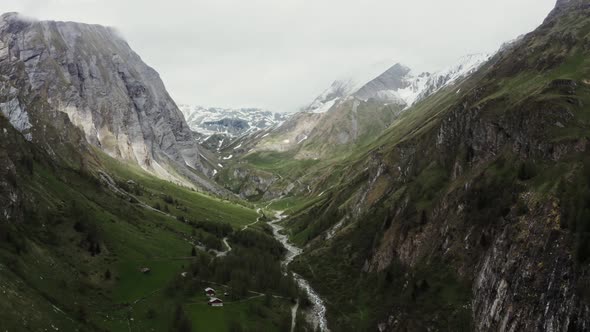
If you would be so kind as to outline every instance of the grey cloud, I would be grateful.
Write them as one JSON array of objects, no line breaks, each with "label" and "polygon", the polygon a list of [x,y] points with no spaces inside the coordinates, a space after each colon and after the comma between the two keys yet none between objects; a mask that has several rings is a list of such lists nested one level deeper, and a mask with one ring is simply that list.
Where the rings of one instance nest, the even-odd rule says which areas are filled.
[{"label": "grey cloud", "polygon": [[390,64],[401,62],[419,70],[437,70],[466,54],[493,51],[502,43],[535,28],[552,8],[555,0],[412,0],[357,0],[178,0],[156,1],[134,0],[0,0],[2,11],[16,11],[41,19],[66,20],[115,26],[145,61],[159,71],[173,97],[180,103],[233,107],[248,106],[266,107],[274,110],[291,111],[308,102],[334,80],[353,70],[378,63]]}]

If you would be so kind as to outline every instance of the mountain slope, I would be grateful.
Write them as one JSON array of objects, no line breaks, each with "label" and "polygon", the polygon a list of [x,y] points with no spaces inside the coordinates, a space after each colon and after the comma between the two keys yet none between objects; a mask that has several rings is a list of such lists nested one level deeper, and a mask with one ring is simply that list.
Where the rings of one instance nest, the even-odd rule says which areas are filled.
[{"label": "mountain slope", "polygon": [[[293,172],[296,163],[301,167],[313,164],[319,164],[328,167],[350,156],[350,154],[363,149],[388,128],[416,101],[424,99],[438,91],[447,89],[456,92],[455,87],[490,58],[486,55],[471,55],[461,59],[455,64],[434,74],[425,73],[415,76],[410,69],[398,63],[380,75],[362,84],[362,74],[353,79],[337,81],[314,101],[305,111],[297,113],[289,118],[280,126],[258,134],[240,138],[221,149],[222,162],[227,166],[216,179],[226,187],[246,198],[274,198],[298,191],[305,191],[308,184],[304,184],[298,176],[300,172]],[[278,172],[279,177],[269,175],[266,171],[269,164],[273,164],[273,172]],[[297,160],[296,162],[277,163],[276,159]]]},{"label": "mountain slope", "polygon": [[424,72],[417,74],[407,67],[401,64],[396,64],[377,76],[365,81],[359,77],[340,80],[335,81],[332,85],[312,102],[304,111],[320,113],[327,112],[343,98],[350,96],[366,101],[370,99],[383,103],[390,103],[402,105],[406,108],[427,97],[445,86],[454,84],[459,80],[468,76],[476,70],[491,57],[486,54],[473,54],[461,58],[455,63],[435,73]]},{"label": "mountain slope", "polygon": [[[425,73],[415,75],[411,69],[400,64],[396,64],[375,78],[363,84],[353,80],[337,81],[308,107],[308,111],[321,114],[314,126],[304,126],[288,123],[299,121],[302,117],[292,117],[282,128],[278,128],[271,133],[270,137],[260,143],[255,150],[273,150],[275,141],[287,142],[288,149],[299,149],[298,158],[308,159],[321,158],[334,153],[340,153],[339,148],[345,149],[348,145],[361,143],[364,136],[369,140],[378,136],[403,110],[443,88],[450,86],[467,77],[489,59],[488,55],[473,55],[462,58],[455,64],[435,74]],[[294,134],[285,135],[285,128],[298,128],[307,128]],[[280,150],[285,150],[285,143]]]},{"label": "mountain slope", "polygon": [[[0,88],[4,101],[0,109],[10,119],[12,124],[33,142],[55,148],[57,144],[47,141],[51,136],[57,141],[80,139],[71,133],[79,129],[82,133],[84,140],[115,158],[136,164],[160,177],[188,185],[196,184],[214,190],[215,188],[207,178],[217,166],[207,161],[213,156],[201,157],[205,152],[201,150],[177,107],[166,91],[164,86],[156,71],[146,65],[121,37],[111,29],[100,26],[66,22],[41,22],[27,19],[13,13],[0,16],[0,71],[4,74]],[[65,114],[68,119],[67,123],[62,119]]]},{"label": "mountain slope", "polygon": [[[259,216],[254,210],[232,202],[220,200],[159,179],[137,167],[122,163],[99,151],[101,170],[73,168],[61,162],[15,130],[5,117],[0,115],[0,289],[4,297],[0,304],[0,329],[11,331],[121,331],[178,330],[179,316],[195,329],[226,331],[235,324],[255,330],[283,331],[286,322],[290,324],[290,301],[274,298],[271,309],[260,297],[253,298],[248,289],[291,297],[297,296],[290,279],[282,275],[280,266],[281,248],[272,238],[252,226],[249,232],[240,231],[243,227],[256,221]],[[226,288],[218,284],[232,284],[232,296],[223,300],[247,301],[247,305],[227,306],[233,316],[229,319],[212,315],[205,298],[199,295],[204,287]],[[236,249],[229,252],[224,241]],[[142,273],[141,268],[150,268],[149,273]],[[72,156],[81,157],[73,149]],[[216,283],[201,282],[205,278]],[[256,241],[246,244],[252,236]]]},{"label": "mountain slope", "polygon": [[450,330],[457,331],[584,331],[590,323],[588,288],[590,281],[590,247],[587,212],[589,207],[590,161],[587,156],[589,145],[590,60],[588,44],[590,37],[590,3],[586,1],[561,2],[539,28],[502,51],[470,77],[451,89],[443,89],[404,112],[380,138],[337,164],[309,169],[301,181],[309,185],[309,190],[273,204],[278,207],[289,207],[291,239],[307,249],[294,263],[295,270],[307,278],[325,299],[331,329],[341,331],[375,330],[390,331]]},{"label": "mountain slope", "polygon": [[396,64],[382,74],[366,84],[353,94],[363,100],[367,100],[373,98],[383,102],[399,103],[405,106],[409,106],[414,102],[415,98],[423,88],[425,82],[429,74],[425,73],[416,76],[412,73],[411,69],[400,64]]},{"label": "mountain slope", "polygon": [[424,99],[446,86],[452,85],[467,77],[478,69],[487,61],[492,57],[488,54],[472,54],[461,58],[455,63],[442,70],[439,71],[428,76],[428,79],[423,88],[418,93],[413,102],[408,104],[412,105],[416,102]]}]

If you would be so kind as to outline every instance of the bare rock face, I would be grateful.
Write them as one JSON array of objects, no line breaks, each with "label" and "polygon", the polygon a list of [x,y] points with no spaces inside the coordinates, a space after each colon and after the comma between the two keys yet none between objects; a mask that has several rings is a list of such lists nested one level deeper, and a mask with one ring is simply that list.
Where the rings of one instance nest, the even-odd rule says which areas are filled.
[{"label": "bare rock face", "polygon": [[550,21],[561,13],[570,10],[586,10],[590,8],[590,1],[586,0],[557,0],[554,10],[550,13],[546,20],[546,21]]},{"label": "bare rock face", "polygon": [[137,164],[144,169],[166,179],[190,185],[195,184],[213,189],[206,176],[212,175],[215,166],[207,162],[201,156],[200,148],[177,106],[167,92],[157,72],[146,64],[113,29],[101,26],[67,22],[37,21],[29,20],[13,13],[0,16],[0,73],[4,75],[0,81],[1,100],[0,109],[16,129],[35,142],[43,143],[48,132],[45,126],[49,124],[59,130],[64,125],[58,114],[66,114],[69,121],[82,132],[85,140],[115,158]]},{"label": "bare rock face", "polygon": [[548,331],[587,331],[590,312],[588,307],[579,294],[579,268],[574,264],[570,253],[561,248],[567,248],[569,239],[559,231],[559,217],[555,210],[555,205],[547,204],[534,217],[524,218],[503,229],[481,262],[474,284],[473,314],[478,318],[475,322],[478,331],[523,331],[527,330]]}]

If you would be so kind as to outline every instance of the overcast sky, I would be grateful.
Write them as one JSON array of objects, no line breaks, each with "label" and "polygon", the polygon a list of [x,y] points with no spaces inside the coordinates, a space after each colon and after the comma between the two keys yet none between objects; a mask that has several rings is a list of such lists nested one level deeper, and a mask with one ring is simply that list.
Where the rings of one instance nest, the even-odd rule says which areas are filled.
[{"label": "overcast sky", "polygon": [[466,54],[494,51],[504,42],[530,31],[539,25],[554,5],[554,0],[177,0],[0,0],[0,8],[3,12],[16,11],[41,19],[65,20],[108,25],[117,28],[144,60],[160,73],[169,91],[178,103],[228,107],[261,107],[279,111],[291,111],[309,102],[335,79],[376,64],[386,67],[400,61],[418,71],[434,71],[447,66]]}]

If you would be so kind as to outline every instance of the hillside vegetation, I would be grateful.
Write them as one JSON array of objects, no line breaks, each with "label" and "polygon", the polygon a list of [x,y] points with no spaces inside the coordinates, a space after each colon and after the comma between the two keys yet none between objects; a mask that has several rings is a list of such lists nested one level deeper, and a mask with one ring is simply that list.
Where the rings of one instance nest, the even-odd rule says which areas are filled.
[{"label": "hillside vegetation", "polygon": [[586,156],[590,134],[589,111],[590,99],[590,25],[588,3],[574,0],[564,7],[558,7],[539,28],[501,51],[486,65],[455,89],[443,90],[407,110],[381,137],[351,153],[344,161],[310,169],[307,176],[319,179],[310,190],[284,198],[285,206],[294,205],[289,222],[292,241],[306,246],[306,252],[294,262],[293,268],[308,279],[326,299],[331,327],[339,331],[371,330],[378,326],[385,330],[522,330],[581,329],[590,319],[584,309],[587,304],[588,267],[587,200],[589,160]]},{"label": "hillside vegetation", "polygon": [[[155,331],[172,330],[187,331],[187,325],[202,329],[231,330],[238,325],[243,331],[256,330],[281,331],[291,323],[291,299],[299,296],[291,280],[279,270],[283,247],[267,233],[257,230],[241,231],[245,225],[255,222],[260,215],[252,208],[197,192],[156,178],[135,166],[124,164],[98,152],[100,159],[80,168],[73,168],[51,158],[44,152],[24,140],[4,119],[0,118],[3,133],[2,150],[9,153],[2,155],[3,169],[10,169],[2,188],[11,192],[1,197],[13,197],[17,203],[9,205],[11,222],[6,221],[7,211],[0,219],[0,286],[4,299],[0,305],[0,328],[11,331],[57,329],[68,331]],[[224,308],[209,308],[202,290],[210,285],[230,294]],[[224,237],[232,247],[230,251],[223,242]],[[150,269],[149,273],[141,273],[142,268]],[[264,294],[269,294],[270,300],[265,300]]]}]

